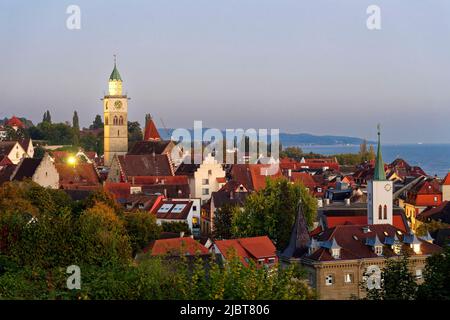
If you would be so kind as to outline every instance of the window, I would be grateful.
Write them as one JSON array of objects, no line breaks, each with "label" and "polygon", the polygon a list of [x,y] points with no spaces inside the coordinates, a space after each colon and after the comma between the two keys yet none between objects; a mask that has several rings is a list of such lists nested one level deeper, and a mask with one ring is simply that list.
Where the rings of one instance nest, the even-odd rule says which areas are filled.
[{"label": "window", "polygon": [[202,185],[209,185],[209,179],[202,179]]},{"label": "window", "polygon": [[114,116],[113,121],[113,125],[117,125],[118,124],[118,120],[117,116]]},{"label": "window", "polygon": [[382,218],[382,207],[383,206],[379,205],[378,210],[378,219],[381,220]]},{"label": "window", "polygon": [[212,170],[208,170],[208,175],[212,175]]},{"label": "window", "polygon": [[202,195],[209,195],[209,189],[207,188],[203,188],[202,191]]},{"label": "window", "polygon": [[416,278],[417,280],[422,279],[422,269],[416,269]]},{"label": "window", "polygon": [[119,121],[119,125],[123,125],[124,123],[124,121],[123,116],[120,116]]},{"label": "window", "polygon": [[340,249],[338,248],[334,249],[332,249],[332,255],[334,259],[339,259],[340,257]]},{"label": "window", "polygon": [[438,201],[438,197],[435,196],[434,198],[434,202],[437,202]]},{"label": "window", "polygon": [[109,119],[107,115],[105,118],[105,125],[108,125],[109,123]]},{"label": "window", "polygon": [[387,205],[384,205],[384,219],[387,220]]},{"label": "window", "polygon": [[344,283],[353,283],[353,273],[346,273],[344,276]]},{"label": "window", "polygon": [[269,264],[274,264],[275,262],[275,258],[269,258],[268,261]]},{"label": "window", "polygon": [[322,188],[318,187],[317,190],[317,192],[320,192],[318,193],[322,192]]},{"label": "window", "polygon": [[383,247],[381,246],[375,246],[374,249],[375,254],[378,254],[376,255],[381,256],[383,252]]},{"label": "window", "polygon": [[334,276],[330,274],[326,276],[325,279],[325,285],[329,286],[333,285],[334,281]]},{"label": "window", "polygon": [[117,130],[117,135],[120,136],[120,132],[121,131]]},{"label": "window", "polygon": [[197,206],[194,205],[193,207],[193,211],[197,211]]}]

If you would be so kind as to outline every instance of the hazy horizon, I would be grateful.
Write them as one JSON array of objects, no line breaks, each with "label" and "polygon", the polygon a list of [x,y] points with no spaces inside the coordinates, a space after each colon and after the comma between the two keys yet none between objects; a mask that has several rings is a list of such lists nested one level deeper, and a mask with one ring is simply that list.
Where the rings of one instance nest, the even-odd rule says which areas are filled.
[{"label": "hazy horizon", "polygon": [[[81,126],[89,126],[96,114],[102,114],[101,97],[107,89],[107,81],[113,67],[113,54],[118,54],[118,67],[129,95],[129,120],[143,122],[146,113],[151,113],[161,128],[161,118],[168,128],[191,128],[195,120],[202,120],[204,127],[231,128],[279,128],[281,132],[347,136],[376,140],[376,123],[382,123],[383,143],[450,143],[450,127],[447,120],[450,116],[450,44],[447,40],[450,34],[450,1],[434,0],[432,6],[422,1],[362,0],[335,1],[257,0],[135,1],[68,1],[44,0],[37,2],[3,0],[0,4],[1,69],[0,84],[2,91],[0,118],[15,116],[25,117],[36,123],[41,121],[45,110],[50,110],[53,121],[71,121],[74,109],[78,111]],[[382,30],[371,31],[366,28],[366,9],[371,3],[381,7]],[[71,3],[81,7],[81,30],[67,30],[66,25],[66,9]]]}]

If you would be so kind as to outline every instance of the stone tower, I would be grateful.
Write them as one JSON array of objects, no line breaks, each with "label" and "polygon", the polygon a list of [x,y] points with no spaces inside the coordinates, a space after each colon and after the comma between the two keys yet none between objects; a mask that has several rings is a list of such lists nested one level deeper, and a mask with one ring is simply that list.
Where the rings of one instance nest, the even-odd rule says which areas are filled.
[{"label": "stone tower", "polygon": [[104,116],[104,164],[109,167],[115,154],[120,155],[125,155],[128,151],[128,131],[127,127],[128,117],[127,119],[128,108],[127,104],[128,100],[127,96],[122,94],[122,80],[116,65],[116,61],[114,61],[114,68],[109,79],[109,90],[108,94],[104,96],[103,100]]}]

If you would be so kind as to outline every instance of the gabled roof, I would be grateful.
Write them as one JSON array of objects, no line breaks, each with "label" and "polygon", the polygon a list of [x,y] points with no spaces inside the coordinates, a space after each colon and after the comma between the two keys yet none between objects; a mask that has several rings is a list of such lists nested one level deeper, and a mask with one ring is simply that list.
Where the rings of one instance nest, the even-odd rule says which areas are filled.
[{"label": "gabled roof", "polygon": [[150,251],[152,256],[162,255],[175,256],[180,256],[182,252],[184,255],[188,255],[193,256],[197,254],[204,255],[209,255],[209,251],[203,246],[198,242],[190,237],[185,237],[181,238],[161,239],[152,242],[148,248],[144,249],[144,253]]},{"label": "gabled roof", "polygon": [[25,127],[23,123],[20,119],[15,116],[14,116],[6,122],[6,124],[7,126],[23,128]]},{"label": "gabled roof", "polygon": [[151,116],[147,114],[146,119],[146,123],[144,135],[144,141],[159,140],[161,140],[161,137],[159,133]]},{"label": "gabled roof", "polygon": [[[194,201],[187,200],[185,201],[164,199],[166,200],[161,201],[158,205],[154,207],[151,213],[156,215],[157,219],[170,220],[183,220],[187,219],[190,211]],[[166,210],[162,209],[166,208]]]},{"label": "gabled roof", "polygon": [[450,171],[444,178],[442,182],[442,185],[450,185]]},{"label": "gabled roof", "polygon": [[419,214],[418,214],[416,218],[421,221],[426,222],[430,220],[434,220],[439,221],[450,224],[450,202],[448,201],[443,201],[439,206],[425,210]]},{"label": "gabled roof", "polygon": [[275,165],[276,167],[275,172],[271,172],[271,164],[236,164],[232,166],[231,173],[232,179],[242,184],[247,190],[252,191],[258,191],[266,187],[266,178],[273,179],[278,178],[282,176],[279,166]]},{"label": "gabled roof", "polygon": [[0,141],[0,156],[8,156],[9,154],[18,142],[16,141]]},{"label": "gabled roof", "polygon": [[153,155],[122,155],[118,156],[119,163],[122,171],[125,176],[128,180],[132,179],[129,177],[146,176],[173,176],[173,169],[169,159],[167,155],[159,155],[155,154]]},{"label": "gabled roof", "polygon": [[17,165],[16,165],[10,164],[12,165],[7,165],[1,169],[0,170],[0,184],[4,183],[5,182],[10,181],[11,178],[16,169]]},{"label": "gabled roof", "polygon": [[150,140],[148,141],[137,141],[128,153],[128,155],[149,155],[156,154],[160,155],[164,153],[169,144],[173,142],[169,140]]},{"label": "gabled roof", "polygon": [[65,189],[76,189],[82,187],[92,187],[96,188],[100,186],[100,182],[99,177],[95,168],[93,164],[85,163],[79,163],[74,166],[66,164],[56,163],[55,166],[59,174],[59,178],[60,186]]},{"label": "gabled roof", "polygon": [[18,166],[17,170],[13,178],[13,180],[21,181],[28,178],[32,178],[36,170],[40,164],[42,160],[43,159],[25,158],[18,164]]},{"label": "gabled roof", "polygon": [[236,239],[224,240],[219,240],[215,241],[215,244],[224,257],[228,258],[232,252],[231,248],[233,248],[243,264],[248,266],[249,262],[249,259],[255,260],[267,258],[271,258],[276,257],[276,249],[271,240],[266,236],[259,236],[261,237],[240,238]]}]

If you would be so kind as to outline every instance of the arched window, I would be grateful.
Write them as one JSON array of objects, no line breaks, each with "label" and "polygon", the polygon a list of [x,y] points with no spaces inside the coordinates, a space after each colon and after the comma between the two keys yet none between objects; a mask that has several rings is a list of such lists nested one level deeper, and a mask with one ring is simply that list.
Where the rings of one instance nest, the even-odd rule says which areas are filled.
[{"label": "arched window", "polygon": [[109,119],[107,115],[105,118],[105,125],[108,125],[109,123]]},{"label": "arched window", "polygon": [[118,129],[117,134],[119,137],[120,135],[120,131]]},{"label": "arched window", "polygon": [[123,117],[121,116],[120,115],[119,121],[119,125],[123,125],[124,121]]},{"label": "arched window", "polygon": [[382,218],[382,207],[383,206],[379,205],[378,210],[378,217],[380,221]]},{"label": "arched window", "polygon": [[384,219],[387,220],[387,205],[384,205]]},{"label": "arched window", "polygon": [[117,116],[114,116],[113,123],[113,125],[117,125],[118,124],[118,120]]}]

